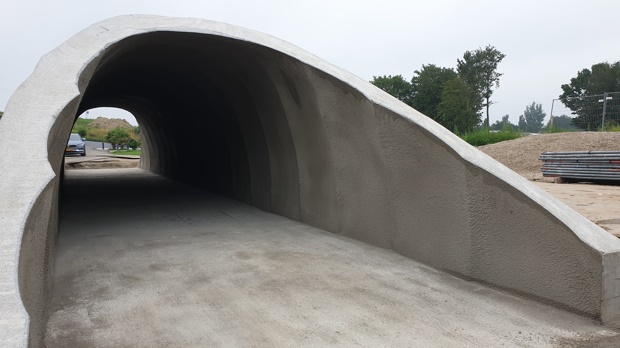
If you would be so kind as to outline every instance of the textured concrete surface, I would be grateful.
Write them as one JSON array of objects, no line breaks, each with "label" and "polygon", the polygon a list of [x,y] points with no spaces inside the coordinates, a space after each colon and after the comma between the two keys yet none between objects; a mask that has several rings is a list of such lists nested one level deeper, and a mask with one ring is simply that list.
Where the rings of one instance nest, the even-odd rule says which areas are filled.
[{"label": "textured concrete surface", "polygon": [[45,341],[47,347],[252,347],[330,346],[403,347],[560,346],[571,342],[596,342],[620,337],[620,332],[604,328],[590,320],[438,271],[388,250],[320,230],[220,196],[197,191],[185,185],[135,169],[67,171],[66,189],[61,197],[61,215],[50,314]]},{"label": "textured concrete surface", "polygon": [[[43,57],[32,74],[11,97],[0,123],[0,168],[4,169],[0,186],[0,313],[0,341],[10,345],[42,344],[55,249],[62,159],[72,123],[80,112],[97,106],[117,106],[132,112],[142,127],[144,139],[143,168],[321,229],[389,249],[433,267],[477,279],[620,327],[620,241],[510,170],[469,145],[433,121],[361,79],[277,38],[227,24],[195,19],[146,16],[120,16],[92,25]],[[26,157],[12,149],[29,138],[31,153]]]},{"label": "textured concrete surface", "polygon": [[620,186],[606,185],[599,185],[584,183],[558,184],[546,182],[533,182],[538,186],[572,208],[610,233],[620,238],[620,203]]}]

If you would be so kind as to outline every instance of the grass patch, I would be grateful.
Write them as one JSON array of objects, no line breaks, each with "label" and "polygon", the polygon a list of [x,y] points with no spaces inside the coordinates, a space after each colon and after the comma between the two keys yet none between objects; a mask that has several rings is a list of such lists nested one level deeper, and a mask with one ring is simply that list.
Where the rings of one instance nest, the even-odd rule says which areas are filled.
[{"label": "grass patch", "polygon": [[[72,129],[72,133],[76,133],[80,134],[81,137],[86,137],[86,136],[88,132],[89,125],[95,120],[89,119],[78,118],[74,124]],[[97,140],[95,139],[93,138],[93,140]]]},{"label": "grass patch", "polygon": [[90,125],[94,120],[93,119],[89,119],[79,118],[75,121],[74,125],[74,129],[76,127],[86,127]]},{"label": "grass patch", "polygon": [[552,126],[554,127],[544,129],[540,132],[543,133],[558,133],[571,132],[578,131],[575,129],[571,129],[561,128],[556,126]]},{"label": "grass patch", "polygon": [[484,128],[476,131],[467,133],[460,135],[461,138],[470,144],[474,146],[479,146],[496,143],[503,141],[510,140],[522,137],[524,133],[515,131],[510,126],[500,131],[492,131],[488,128]]},{"label": "grass patch", "polygon": [[126,155],[141,156],[141,150],[126,150],[122,149],[124,150],[111,150],[110,153],[118,155]]},{"label": "grass patch", "polygon": [[616,122],[612,121],[607,121],[609,122],[605,122],[605,126],[604,131],[607,132],[620,132],[620,124]]}]

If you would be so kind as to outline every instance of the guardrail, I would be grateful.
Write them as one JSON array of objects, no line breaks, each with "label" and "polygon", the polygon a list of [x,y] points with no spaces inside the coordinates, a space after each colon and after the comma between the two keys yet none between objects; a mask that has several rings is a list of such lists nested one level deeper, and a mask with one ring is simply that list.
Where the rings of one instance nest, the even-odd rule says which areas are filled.
[{"label": "guardrail", "polygon": [[543,163],[541,170],[544,177],[552,177],[564,179],[567,181],[591,181],[595,182],[602,181],[620,181],[620,151],[581,151],[577,152],[543,152],[539,158]]}]

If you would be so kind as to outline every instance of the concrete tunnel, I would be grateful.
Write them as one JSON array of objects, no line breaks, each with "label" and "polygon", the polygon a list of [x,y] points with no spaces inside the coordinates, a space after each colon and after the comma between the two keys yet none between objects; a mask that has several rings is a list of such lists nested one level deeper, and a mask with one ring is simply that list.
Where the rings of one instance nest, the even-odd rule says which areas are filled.
[{"label": "concrete tunnel", "polygon": [[[49,262],[53,256],[58,217],[57,207],[65,143],[77,114],[95,107],[116,107],[131,111],[142,126],[144,145],[141,166],[146,170],[253,205],[257,208],[387,249],[464,278],[479,280],[601,321],[608,326],[620,327],[620,242],[531,183],[469,145],[428,118],[362,80],[290,44],[266,35],[229,25],[202,20],[141,16],[119,16],[89,27],[43,57],[34,72],[13,95],[0,122],[0,164],[4,172],[0,187],[0,215],[2,239],[0,309],[8,319],[0,323],[5,341],[21,342],[42,325],[49,288]],[[32,139],[32,156],[22,156],[9,149],[22,138]]]}]

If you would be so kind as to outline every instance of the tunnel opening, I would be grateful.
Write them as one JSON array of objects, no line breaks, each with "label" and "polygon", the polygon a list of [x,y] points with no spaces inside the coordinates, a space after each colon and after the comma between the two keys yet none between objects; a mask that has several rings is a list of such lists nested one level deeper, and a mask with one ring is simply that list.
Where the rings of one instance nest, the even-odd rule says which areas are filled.
[{"label": "tunnel opening", "polygon": [[114,168],[131,168],[140,166],[140,158],[142,139],[140,125],[134,116],[126,110],[114,107],[95,107],[76,115],[60,165],[61,193],[64,182],[64,175],[67,170]]},{"label": "tunnel opening", "polygon": [[[279,202],[273,202],[273,191],[282,191],[279,198],[287,200],[278,207],[291,217],[297,217],[300,213],[293,211],[299,204],[288,198],[298,186],[296,155],[280,94],[275,87],[264,61],[271,53],[250,44],[233,43],[226,39],[201,35],[158,32],[127,39],[122,42],[102,59],[85,92],[79,111],[96,106],[113,106],[129,110],[142,125],[143,139],[143,154],[142,167],[146,170],[255,205],[268,211]],[[277,182],[279,189],[273,188],[272,168],[284,173],[286,178]],[[279,144],[269,147],[266,132],[272,132],[270,142]]]},{"label": "tunnel opening", "polygon": [[[78,134],[89,150],[100,151],[94,153],[97,155],[106,155],[101,151],[112,150],[130,150],[134,145],[137,150],[142,144],[140,123],[136,120],[135,116],[128,111],[121,108],[111,107],[95,107],[87,110],[76,116],[71,133]],[[111,132],[119,128],[123,131],[118,134],[108,134]],[[73,155],[70,151],[65,153],[65,157]],[[110,144],[110,139],[114,142]]]},{"label": "tunnel opening", "polygon": [[84,138],[88,138],[89,141],[106,142],[107,132],[115,128],[122,128],[126,130],[132,138],[139,137],[140,129],[140,124],[133,114],[126,110],[121,108],[111,107],[95,107],[78,114],[74,123],[72,131],[78,133]]},{"label": "tunnel opening", "polygon": [[[316,112],[311,92],[302,99],[297,89],[309,84],[301,79],[305,71],[297,72],[299,63],[291,58],[256,45],[218,37],[184,33],[156,32],[128,38],[111,47],[100,60],[83,93],[77,114],[99,107],[121,108],[133,114],[141,127],[142,149],[141,170],[67,170],[60,192],[60,223],[46,340],[50,345],[76,338],[73,334],[54,334],[57,328],[69,324],[82,332],[86,327],[64,316],[80,309],[69,299],[90,297],[91,302],[116,307],[111,297],[122,299],[137,290],[149,294],[140,309],[154,316],[161,315],[153,301],[168,301],[144,288],[157,289],[167,296],[199,296],[202,310],[214,307],[201,301],[212,301],[212,296],[200,296],[203,290],[221,291],[208,286],[209,270],[194,265],[214,263],[204,255],[225,254],[226,274],[235,274],[242,263],[251,268],[258,266],[246,256],[259,249],[261,253],[287,254],[295,251],[282,251],[278,237],[292,245],[297,242],[288,234],[308,228],[294,225],[291,230],[264,228],[276,222],[289,227],[290,222],[255,211],[237,201],[292,219],[301,220],[298,158],[289,123],[289,117],[303,116],[302,108],[310,114]],[[164,288],[175,282],[186,283],[195,278],[203,279],[180,289],[181,293]],[[264,282],[260,278],[242,271],[251,282]],[[281,260],[274,260],[272,267],[282,267]],[[332,164],[323,162],[323,175]],[[101,318],[117,315],[100,311]],[[236,279],[231,279],[230,290],[234,292]],[[309,151],[329,149],[324,144]],[[225,246],[223,250],[214,250],[212,245]],[[177,306],[168,304],[163,306],[176,311]],[[169,320],[161,319],[162,325],[170,325]],[[308,144],[322,140],[320,135]],[[177,244],[185,245],[180,253]]]}]

